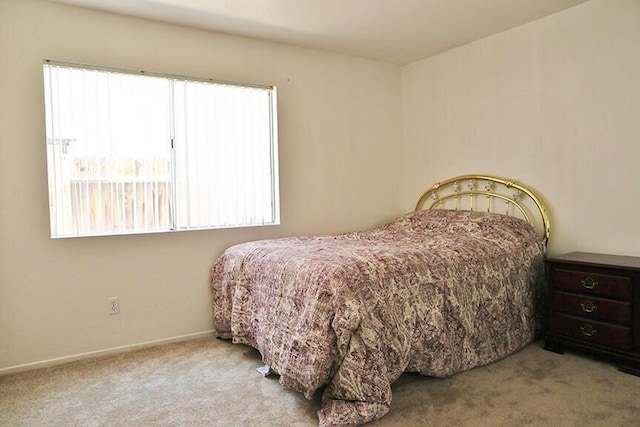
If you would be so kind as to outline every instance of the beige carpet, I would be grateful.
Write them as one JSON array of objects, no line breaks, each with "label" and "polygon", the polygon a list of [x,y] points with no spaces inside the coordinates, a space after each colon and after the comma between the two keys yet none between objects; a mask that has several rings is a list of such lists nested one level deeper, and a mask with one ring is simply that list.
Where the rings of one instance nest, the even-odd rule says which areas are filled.
[{"label": "beige carpet", "polygon": [[[281,387],[275,377],[263,378],[255,369],[260,366],[260,354],[249,348],[210,338],[206,338],[147,349],[112,357],[71,363],[67,365],[0,377],[0,426],[317,426],[316,412],[320,404],[320,396],[309,402],[299,394]],[[617,371],[615,366],[573,354],[559,355],[542,350],[540,341],[499,362],[445,379],[435,379],[406,373],[394,385],[392,410],[382,419],[369,424],[377,426],[640,426],[640,378]]]}]

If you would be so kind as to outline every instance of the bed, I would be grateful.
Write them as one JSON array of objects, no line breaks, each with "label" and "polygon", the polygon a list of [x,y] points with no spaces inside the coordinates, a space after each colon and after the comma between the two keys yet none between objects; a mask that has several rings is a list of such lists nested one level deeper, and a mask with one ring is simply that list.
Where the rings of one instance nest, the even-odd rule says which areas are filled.
[{"label": "bed", "polygon": [[374,229],[336,235],[291,237],[238,244],[226,250],[210,268],[215,336],[257,348],[267,366],[279,376],[279,382],[311,399],[317,391],[322,393],[322,407],[318,413],[320,426],[360,425],[388,413],[392,401],[391,384],[405,372],[417,372],[426,376],[445,377],[499,360],[532,342],[541,331],[543,315],[542,263],[549,234],[549,216],[539,197],[530,189],[513,181],[485,175],[464,175],[435,184],[421,196],[414,211]]}]

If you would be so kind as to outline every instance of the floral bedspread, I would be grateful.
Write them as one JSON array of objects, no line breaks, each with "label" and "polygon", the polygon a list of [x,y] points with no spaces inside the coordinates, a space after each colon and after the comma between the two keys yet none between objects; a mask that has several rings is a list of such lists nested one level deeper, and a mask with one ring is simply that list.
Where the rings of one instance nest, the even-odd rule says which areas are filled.
[{"label": "floral bedspread", "polygon": [[537,330],[536,305],[537,284],[541,276],[544,247],[533,227],[519,219],[502,215],[462,211],[433,210],[409,214],[373,230],[330,236],[295,237],[246,243],[230,247],[211,267],[215,335],[259,349],[265,363],[280,375],[280,384],[302,392],[309,399],[324,385],[322,409],[318,413],[320,426],[357,425],[382,417],[392,405],[391,384],[404,372],[418,372],[423,375],[445,377],[497,360],[516,351],[532,341]]}]

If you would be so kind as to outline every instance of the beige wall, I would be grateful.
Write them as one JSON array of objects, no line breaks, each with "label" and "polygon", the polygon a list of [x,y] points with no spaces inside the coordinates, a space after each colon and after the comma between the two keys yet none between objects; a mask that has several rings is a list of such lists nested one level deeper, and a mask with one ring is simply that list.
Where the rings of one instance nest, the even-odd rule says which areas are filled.
[{"label": "beige wall", "polygon": [[552,16],[403,67],[403,108],[405,151],[405,207],[410,208],[426,184],[460,174],[485,173],[515,179],[531,185],[543,196],[549,207],[552,221],[550,254],[578,250],[640,255],[640,9],[640,0],[593,0]]},{"label": "beige wall", "polygon": [[[19,370],[21,365],[40,366],[44,361],[203,332],[211,329],[212,314],[209,301],[208,270],[214,258],[232,243],[295,234],[330,233],[372,227],[402,212],[401,103],[400,69],[396,66],[328,53],[285,46],[31,0],[0,0],[0,247],[0,373]],[[42,78],[43,58],[278,86],[282,226],[163,234],[55,240],[49,239]],[[107,316],[107,297],[119,296],[121,314]]]},{"label": "beige wall", "polygon": [[[226,247],[236,242],[295,234],[326,233],[369,228],[411,208],[422,191],[434,182],[458,174],[487,173],[519,180],[536,188],[548,204],[553,219],[551,253],[580,250],[639,255],[640,169],[640,119],[640,2],[633,0],[594,0],[544,19],[400,68],[380,63],[29,0],[0,0],[0,301],[0,374],[62,358],[209,331],[211,319],[207,279],[209,264]],[[41,66],[43,58],[152,71],[278,85],[279,107],[282,226],[276,227],[61,240],[49,240]],[[121,315],[106,315],[106,298],[120,296]]]}]

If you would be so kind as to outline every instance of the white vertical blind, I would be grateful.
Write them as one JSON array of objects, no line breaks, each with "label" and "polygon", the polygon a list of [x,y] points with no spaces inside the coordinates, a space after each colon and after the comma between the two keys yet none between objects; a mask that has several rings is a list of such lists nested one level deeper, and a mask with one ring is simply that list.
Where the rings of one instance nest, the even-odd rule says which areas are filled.
[{"label": "white vertical blind", "polygon": [[275,89],[191,80],[180,77],[135,74],[116,70],[96,69],[46,61],[44,67],[47,150],[52,237],[62,237],[149,232],[272,224],[279,223],[278,205],[277,142],[275,108]]},{"label": "white vertical blind", "polygon": [[271,90],[189,81],[178,81],[175,86],[175,104],[184,114],[176,113],[176,148],[178,199],[177,228],[197,228],[217,226],[236,226],[275,223],[276,219],[272,189],[274,179],[272,153]]}]

